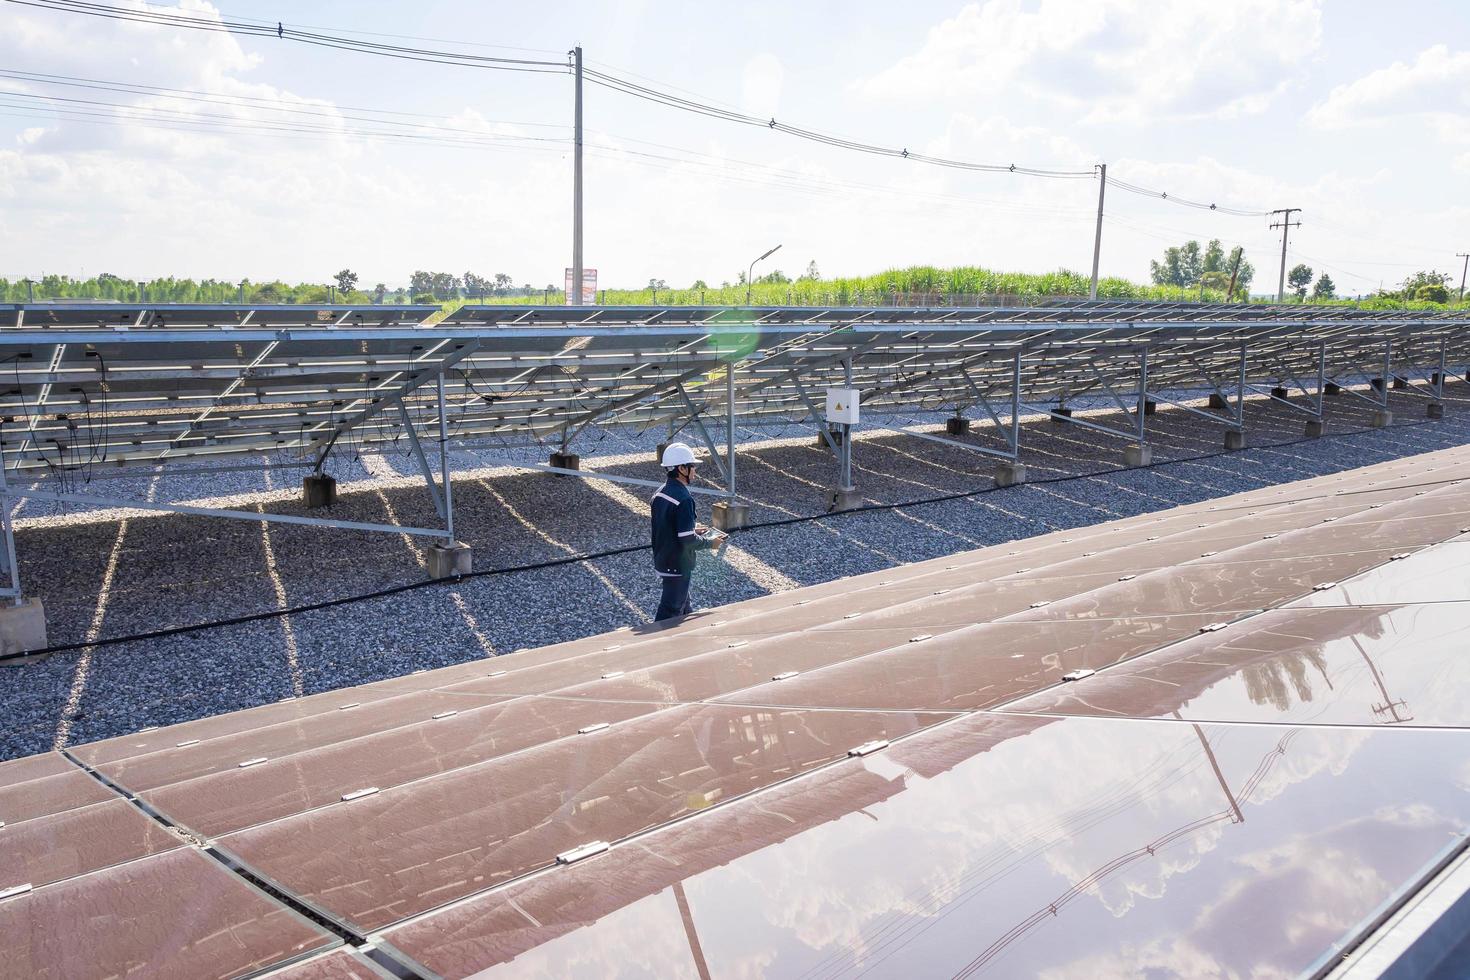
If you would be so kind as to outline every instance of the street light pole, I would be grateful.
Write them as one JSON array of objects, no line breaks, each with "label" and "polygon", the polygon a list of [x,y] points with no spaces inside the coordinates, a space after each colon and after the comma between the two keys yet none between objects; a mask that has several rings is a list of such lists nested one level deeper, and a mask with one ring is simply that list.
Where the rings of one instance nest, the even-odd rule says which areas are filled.
[{"label": "street light pole", "polygon": [[753,282],[752,279],[754,265],[770,256],[780,249],[782,245],[778,244],[751,262],[748,268],[747,275],[747,292],[746,303],[748,307],[751,303],[752,289]]},{"label": "street light pole", "polygon": [[1466,273],[1470,268],[1470,253],[1457,253],[1457,256],[1466,260],[1462,265],[1462,280],[1459,292],[1459,300],[1463,302],[1465,293],[1466,279]]}]

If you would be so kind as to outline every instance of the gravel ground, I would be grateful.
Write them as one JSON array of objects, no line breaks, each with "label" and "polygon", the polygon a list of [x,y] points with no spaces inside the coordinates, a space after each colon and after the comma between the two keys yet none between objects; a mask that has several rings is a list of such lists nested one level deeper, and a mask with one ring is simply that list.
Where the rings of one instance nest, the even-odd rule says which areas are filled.
[{"label": "gravel ground", "polygon": [[[824,493],[835,481],[835,463],[809,426],[741,427],[738,482],[755,521],[810,520],[740,533],[723,561],[702,563],[695,585],[695,604],[710,606],[1072,526],[1079,526],[1470,442],[1470,390],[1460,382],[1447,389],[1446,420],[1424,423],[1424,399],[1392,392],[1393,428],[1365,429],[1372,407],[1349,395],[1329,400],[1328,439],[1302,441],[1303,415],[1263,400],[1247,401],[1249,450],[1224,454],[1222,428],[1161,403],[1148,425],[1156,466],[1122,471],[1122,442],[1038,416],[1023,419],[1022,453],[1031,484],[993,489],[992,460],[972,452],[869,427],[854,442],[854,481],[868,503],[888,504],[983,491],[933,503],[823,517]],[[553,567],[480,577],[332,607],[161,638],[127,641],[0,669],[9,723],[0,735],[0,759],[466,660],[590,635],[648,619],[658,594],[645,551]],[[422,581],[425,538],[189,517],[24,503],[14,511],[25,592],[46,603],[52,644],[86,642],[276,610]],[[454,454],[456,534],[474,548],[476,569],[506,568],[647,543],[646,487],[561,478],[514,468],[517,463],[545,461],[545,447],[462,450]],[[115,497],[299,514],[300,466],[265,470],[99,480],[86,491]],[[407,456],[389,454],[334,461],[341,496],[332,517],[433,528],[439,521]],[[668,434],[662,429],[642,433],[596,432],[580,450],[585,471],[657,479],[651,451]],[[868,421],[941,432],[944,414],[918,413]],[[977,426],[970,443],[998,449],[1003,443]],[[1094,420],[1127,428],[1129,419],[1115,410]]]}]

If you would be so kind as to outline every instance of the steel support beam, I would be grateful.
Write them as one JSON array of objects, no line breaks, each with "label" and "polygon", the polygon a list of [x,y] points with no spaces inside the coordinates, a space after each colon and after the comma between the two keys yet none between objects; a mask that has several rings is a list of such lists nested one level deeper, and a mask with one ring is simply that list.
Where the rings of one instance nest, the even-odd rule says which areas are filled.
[{"label": "steel support beam", "polygon": [[714,464],[721,479],[728,487],[730,483],[726,466],[722,461],[717,447],[703,421],[702,411],[696,407],[682,384],[677,387],[678,394],[689,412],[689,419],[695,426],[704,444],[710,453],[711,460]]},{"label": "steel support beam", "polygon": [[35,490],[6,490],[1,491],[6,499],[32,499],[99,507],[134,509],[208,517],[215,517],[251,521],[259,523],[277,523],[351,530],[357,530],[442,538],[445,530],[405,526],[335,520],[327,518],[313,518],[291,515],[167,504],[82,494]]},{"label": "steel support beam", "polygon": [[445,503],[430,466],[405,405],[400,401],[397,407],[413,454],[417,462],[426,487],[436,510],[441,520],[445,520],[447,515]]},{"label": "steel support beam", "polygon": [[[439,450],[445,527],[442,533],[447,545],[453,545],[455,541],[453,517],[452,482],[448,454],[448,436],[443,367],[438,370],[437,385],[438,420],[439,436]],[[580,282],[575,286],[580,291]]]},{"label": "steel support beam", "polygon": [[[367,407],[340,421],[334,425],[316,461],[314,468],[320,471],[332,447],[341,435],[382,411],[397,404],[414,391],[437,378],[442,389],[442,375],[444,370],[476,352],[479,347],[479,341],[470,341],[438,362],[436,366],[412,375],[407,382],[383,397],[374,400]],[[320,439],[312,439],[313,444]]]}]

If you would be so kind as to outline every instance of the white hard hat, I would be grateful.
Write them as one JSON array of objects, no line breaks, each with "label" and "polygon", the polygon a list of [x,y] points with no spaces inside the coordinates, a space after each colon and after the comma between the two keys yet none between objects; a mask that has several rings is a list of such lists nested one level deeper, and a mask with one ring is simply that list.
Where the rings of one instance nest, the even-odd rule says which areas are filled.
[{"label": "white hard hat", "polygon": [[699,461],[691,447],[681,441],[669,444],[665,449],[662,458],[662,467],[669,469],[683,465],[698,465]]}]

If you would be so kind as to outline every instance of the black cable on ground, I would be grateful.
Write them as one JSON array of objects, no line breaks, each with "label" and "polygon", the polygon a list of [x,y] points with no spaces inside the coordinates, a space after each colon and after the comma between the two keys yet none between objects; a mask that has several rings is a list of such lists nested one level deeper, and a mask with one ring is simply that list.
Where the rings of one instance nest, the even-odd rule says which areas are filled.
[{"label": "black cable on ground", "polygon": [[[56,645],[34,651],[0,654],[0,662],[46,658],[51,655],[169,637],[314,612],[350,604],[378,599],[426,588],[455,585],[466,580],[541,570],[650,550],[651,545],[631,545],[527,564],[474,571],[462,576],[406,583],[370,592],[339,597],[282,609],[269,610],[208,622],[183,625],[129,635]],[[1215,452],[1159,461],[1136,467],[1126,466],[1086,473],[1035,480],[1009,487],[993,486],[907,501],[866,504],[842,511],[755,522],[736,532],[734,536],[757,530],[780,527],[858,514],[897,510],[974,497],[1001,490],[1056,484],[1195,462],[1227,456],[1239,456],[1241,451],[1221,450]],[[1320,444],[1323,440],[1357,435],[1376,430],[1351,430],[1252,447],[1256,449],[1279,449],[1307,443]],[[1427,420],[1399,424],[1396,429],[1429,424]]]}]

